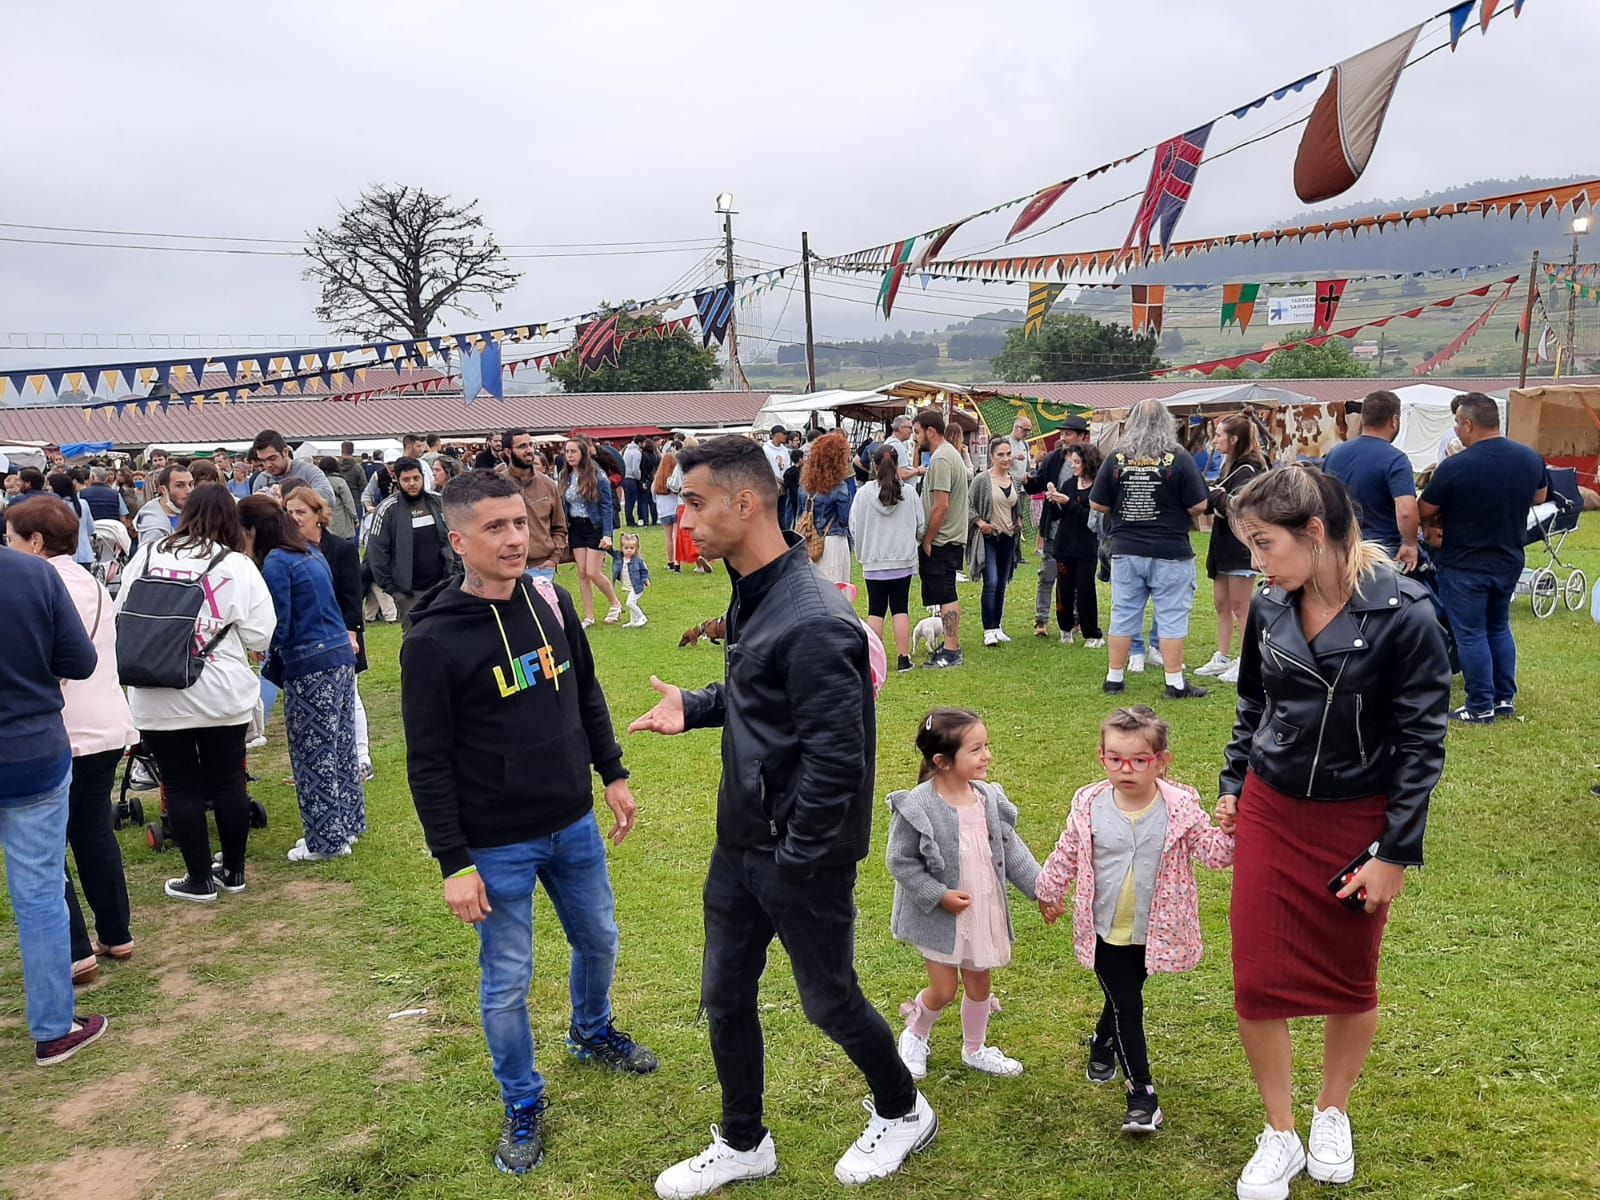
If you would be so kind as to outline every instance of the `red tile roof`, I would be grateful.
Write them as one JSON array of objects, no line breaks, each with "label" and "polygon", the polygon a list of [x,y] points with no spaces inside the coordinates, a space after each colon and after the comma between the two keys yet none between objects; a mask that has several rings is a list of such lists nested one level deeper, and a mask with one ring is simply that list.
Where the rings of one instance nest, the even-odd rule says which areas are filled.
[{"label": "red tile roof", "polygon": [[[765,392],[705,391],[642,393],[586,393],[508,396],[504,401],[481,395],[468,407],[459,390],[379,396],[356,403],[332,398],[264,399],[187,409],[175,405],[165,413],[154,407],[143,415],[130,405],[119,418],[108,409],[88,414],[77,406],[17,406],[0,408],[0,438],[30,441],[114,440],[120,447],[250,441],[262,429],[275,429],[290,440],[395,437],[407,432],[437,433],[446,437],[478,436],[487,431],[521,426],[535,433],[565,433],[577,427],[630,428],[649,425],[671,429],[750,424],[771,395]],[[394,381],[387,368],[374,368],[363,388],[380,388]],[[437,372],[407,372],[408,381],[437,377]],[[207,386],[225,387],[227,381],[208,377]]]}]

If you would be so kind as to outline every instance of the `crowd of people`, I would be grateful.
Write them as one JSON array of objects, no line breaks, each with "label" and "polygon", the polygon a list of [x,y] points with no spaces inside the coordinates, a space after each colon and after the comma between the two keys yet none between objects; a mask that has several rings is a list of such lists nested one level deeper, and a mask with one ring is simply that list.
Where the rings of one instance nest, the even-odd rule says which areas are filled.
[{"label": "crowd of people", "polygon": [[[1195,967],[1203,944],[1193,864],[1234,872],[1230,926],[1238,1030],[1266,1115],[1237,1187],[1241,1200],[1281,1200],[1301,1171],[1330,1184],[1354,1177],[1350,1098],[1377,1031],[1377,969],[1388,908],[1421,861],[1429,800],[1443,770],[1446,727],[1514,714],[1515,652],[1507,620],[1526,512],[1549,485],[1538,455],[1501,437],[1494,401],[1469,393],[1456,406],[1462,452],[1442,463],[1420,495],[1395,438],[1398,401],[1379,391],[1362,408],[1362,433],[1317,467],[1270,468],[1256,421],[1241,413],[1216,422],[1209,482],[1158,401],[1137,404],[1105,447],[1074,417],[1039,457],[1026,416],[972,459],[963,423],[927,409],[852,450],[842,432],[632,442],[618,450],[575,436],[551,454],[518,428],[464,449],[409,435],[399,458],[297,458],[278,432],[263,430],[245,459],[148,456],[141,478],[111,464],[22,474],[8,507],[0,577],[17,637],[0,664],[0,825],[38,1063],[62,1062],[106,1032],[106,1017],[76,1013],[71,986],[136,948],[110,799],[118,763],[136,745],[157,767],[184,873],[165,884],[169,898],[203,904],[245,889],[250,820],[246,757],[279,696],[304,835],[287,856],[297,864],[347,857],[365,833],[370,734],[358,687],[369,620],[402,621],[401,698],[409,788],[450,909],[479,935],[482,1021],[505,1113],[493,1163],[518,1175],[542,1160],[548,1102],[528,1019],[534,887],[543,883],[572,951],[570,1054],[640,1076],[659,1069],[657,1055],[616,1026],[611,1004],[619,931],[591,778],[599,775],[618,844],[633,830],[636,805],[590,643],[599,591],[606,624],[647,625],[644,526],[661,525],[667,570],[727,568],[726,677],[690,691],[651,677],[659,700],[630,733],[722,729],[716,833],[703,899],[706,947],[701,992],[723,1104],[709,1147],[660,1172],[656,1194],[677,1200],[776,1172],[775,1140],[764,1119],[759,985],[773,938],[783,941],[806,1016],[847,1053],[872,1092],[866,1129],[835,1166],[845,1185],[885,1178],[935,1139],[939,1119],[922,1091],[939,1018],[960,994],[961,1063],[992,1077],[1022,1074],[1023,1060],[989,1042],[993,973],[1010,963],[1015,939],[1007,887],[1034,901],[1048,925],[1071,912],[1071,950],[1105,995],[1083,1068],[1092,1084],[1123,1078],[1122,1131],[1147,1136],[1165,1125],[1144,1022],[1147,978]],[[928,984],[903,1005],[898,1035],[865,998],[854,970],[855,882],[870,844],[877,783],[874,640],[892,639],[898,670],[912,670],[911,580],[932,612],[928,668],[964,665],[958,581],[977,583],[984,646],[1005,646],[1007,586],[1029,552],[1039,559],[1032,632],[1105,652],[1104,693],[1119,698],[1148,661],[1162,666],[1168,701],[1205,698],[1184,665],[1197,580],[1191,530],[1207,515],[1218,650],[1196,673],[1238,686],[1214,816],[1172,778],[1172,730],[1148,704],[1118,706],[1100,725],[1101,775],[1076,788],[1065,829],[1042,863],[1021,836],[1017,806],[996,783],[984,717],[966,708],[937,707],[917,727],[920,779],[888,793],[892,935],[922,956]],[[1296,1131],[1289,1019],[1325,1017],[1327,1051],[1306,1143]],[[124,523],[133,541],[114,596],[90,567],[95,520]],[[1451,712],[1452,654],[1466,675],[1466,705]],[[65,862],[69,844],[96,936],[92,940]],[[867,591],[865,622],[853,605],[856,561]],[[1101,626],[1097,582],[1111,582],[1110,620]],[[552,582],[572,562],[577,597]]]}]

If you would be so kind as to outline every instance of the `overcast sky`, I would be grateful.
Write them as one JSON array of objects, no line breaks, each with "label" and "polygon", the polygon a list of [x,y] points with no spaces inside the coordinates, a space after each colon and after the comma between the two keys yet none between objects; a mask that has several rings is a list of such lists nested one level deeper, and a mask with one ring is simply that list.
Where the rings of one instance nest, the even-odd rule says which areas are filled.
[{"label": "overcast sky", "polygon": [[[915,233],[1161,140],[1389,36],[1445,6],[1441,0],[1352,0],[1316,5],[1267,0],[1036,0],[665,4],[618,0],[602,5],[316,1],[243,6],[152,1],[140,4],[10,5],[0,95],[7,123],[3,222],[261,238],[298,238],[378,179],[480,200],[489,224],[512,254],[558,253],[547,244],[705,239],[671,253],[516,259],[526,274],[498,317],[450,326],[535,322],[586,311],[601,299],[642,298],[704,279],[718,191],[735,193],[741,268],[794,262],[802,227],[820,254],[840,253]],[[1600,5],[1590,0],[1530,0],[1518,21],[1506,0],[1490,31],[1407,71],[1367,176],[1339,202],[1403,196],[1483,178],[1595,171],[1592,79],[1551,62],[1565,50],[1600,47]],[[295,258],[0,244],[0,333],[183,333],[315,334],[314,295]],[[1292,189],[1293,131],[1203,168],[1178,237],[1239,231],[1301,211]],[[871,333],[873,280],[818,280],[817,327],[822,338]],[[1037,253],[1119,245],[1133,214],[1130,204],[1027,243]],[[1067,193],[1052,221],[1143,187],[1149,158]],[[1209,155],[1273,126],[1316,99],[1323,84],[1214,130]],[[799,336],[801,302],[782,286],[747,316],[748,335]],[[2,350],[0,367],[136,357],[132,354]],[[999,243],[1007,216],[957,235],[955,252]],[[1019,285],[976,293],[990,307],[1023,302]],[[894,326],[936,327],[953,318],[898,312]],[[9,237],[102,240],[71,234],[0,228]],[[922,297],[922,306],[966,315],[975,305]]]}]

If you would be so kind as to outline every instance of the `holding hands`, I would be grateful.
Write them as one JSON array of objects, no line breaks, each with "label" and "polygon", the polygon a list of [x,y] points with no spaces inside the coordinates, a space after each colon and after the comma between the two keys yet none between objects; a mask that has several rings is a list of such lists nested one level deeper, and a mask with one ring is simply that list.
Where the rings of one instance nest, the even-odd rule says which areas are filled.
[{"label": "holding hands", "polygon": [[1038,905],[1041,915],[1047,925],[1053,925],[1065,912],[1065,903],[1061,900],[1050,902],[1039,900]]},{"label": "holding hands", "polygon": [[1234,836],[1237,824],[1238,804],[1238,797],[1231,795],[1224,795],[1219,798],[1215,813],[1215,819],[1219,829],[1228,836]]}]

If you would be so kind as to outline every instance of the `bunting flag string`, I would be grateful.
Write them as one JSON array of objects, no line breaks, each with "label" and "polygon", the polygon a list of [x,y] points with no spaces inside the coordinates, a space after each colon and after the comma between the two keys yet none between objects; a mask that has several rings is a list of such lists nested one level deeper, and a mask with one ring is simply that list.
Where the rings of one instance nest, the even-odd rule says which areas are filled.
[{"label": "bunting flag string", "polygon": [[1422,362],[1413,371],[1414,376],[1425,376],[1453,357],[1473,339],[1484,327],[1510,295],[1516,282],[1516,278],[1506,282],[1504,290],[1481,314],[1446,347]]},{"label": "bunting flag string", "polygon": [[[1404,280],[1441,279],[1456,276],[1468,276],[1501,270],[1510,264],[1504,262],[1405,272],[1372,273],[1347,277],[1347,283],[1359,283]],[[977,278],[931,272],[921,275],[925,288],[928,281],[979,282],[987,284],[1003,284],[1017,281],[994,278]],[[1228,284],[1165,281],[1165,286],[1178,292],[1204,292],[1232,286]],[[1312,277],[1262,280],[1258,287],[1311,287],[1318,281]],[[1092,289],[1115,290],[1131,286],[1132,280],[1111,282],[1084,281],[1070,285],[1075,289]]]},{"label": "bunting flag string", "polygon": [[884,277],[878,297],[878,306],[885,318],[890,316],[893,304],[906,272],[915,238],[909,238],[899,243],[894,258],[893,264]]},{"label": "bunting flag string", "polygon": [[609,362],[615,362],[617,353],[617,329],[621,314],[613,314],[586,325],[580,330],[573,349],[581,368],[585,370],[592,370]]},{"label": "bunting flag string", "polygon": [[1600,303],[1600,287],[1580,282],[1569,270],[1546,268],[1547,281],[1551,287],[1558,287],[1574,292],[1582,298]]},{"label": "bunting flag string", "polygon": [[1246,333],[1252,318],[1262,285],[1258,283],[1246,284],[1224,284],[1220,329],[1225,330],[1231,325],[1238,325],[1241,334]]},{"label": "bunting flag string", "polygon": [[1156,149],[1145,192],[1132,226],[1122,248],[1121,259],[1128,260],[1135,238],[1139,243],[1138,261],[1143,262],[1149,253],[1151,227],[1159,221],[1159,242],[1164,251],[1171,245],[1172,235],[1192,193],[1193,186],[1212,127],[1210,123],[1162,143]]},{"label": "bunting flag string", "polygon": [[499,399],[504,399],[504,393],[501,363],[501,348],[499,344],[490,340],[481,350],[471,347],[462,351],[462,383],[464,404],[471,405],[480,391],[485,391]]},{"label": "bunting flag string", "polygon": [[1370,321],[1248,353],[1179,366],[1158,369],[1151,373],[1156,376],[1166,376],[1193,371],[1208,377],[1219,369],[1237,370],[1248,363],[1261,364],[1280,352],[1305,345],[1323,346],[1334,338],[1352,339],[1363,330],[1384,327],[1397,319],[1416,319],[1430,309],[1451,307],[1460,300],[1471,297],[1486,297],[1495,286],[1515,285],[1522,277],[1515,275],[1476,288]]},{"label": "bunting flag string", "polygon": [[1151,333],[1158,338],[1162,328],[1165,286],[1136,284],[1132,286],[1132,327],[1135,334]]},{"label": "bunting flag string", "polygon": [[1317,282],[1315,297],[1315,317],[1312,332],[1321,332],[1331,327],[1341,299],[1347,283],[1346,279],[1331,279]]},{"label": "bunting flag string", "polygon": [[729,282],[718,287],[695,294],[694,301],[701,327],[703,348],[709,345],[714,338],[720,346],[724,342],[734,311],[734,286]]},{"label": "bunting flag string", "polygon": [[1068,189],[1076,181],[1076,176],[1043,189],[1028,200],[1004,239],[1008,242],[1029,228],[1045,215],[1054,204]]},{"label": "bunting flag string", "polygon": [[1024,337],[1032,337],[1041,331],[1046,316],[1066,285],[1059,284],[1037,283],[1030,285],[1028,302],[1023,332]]}]

